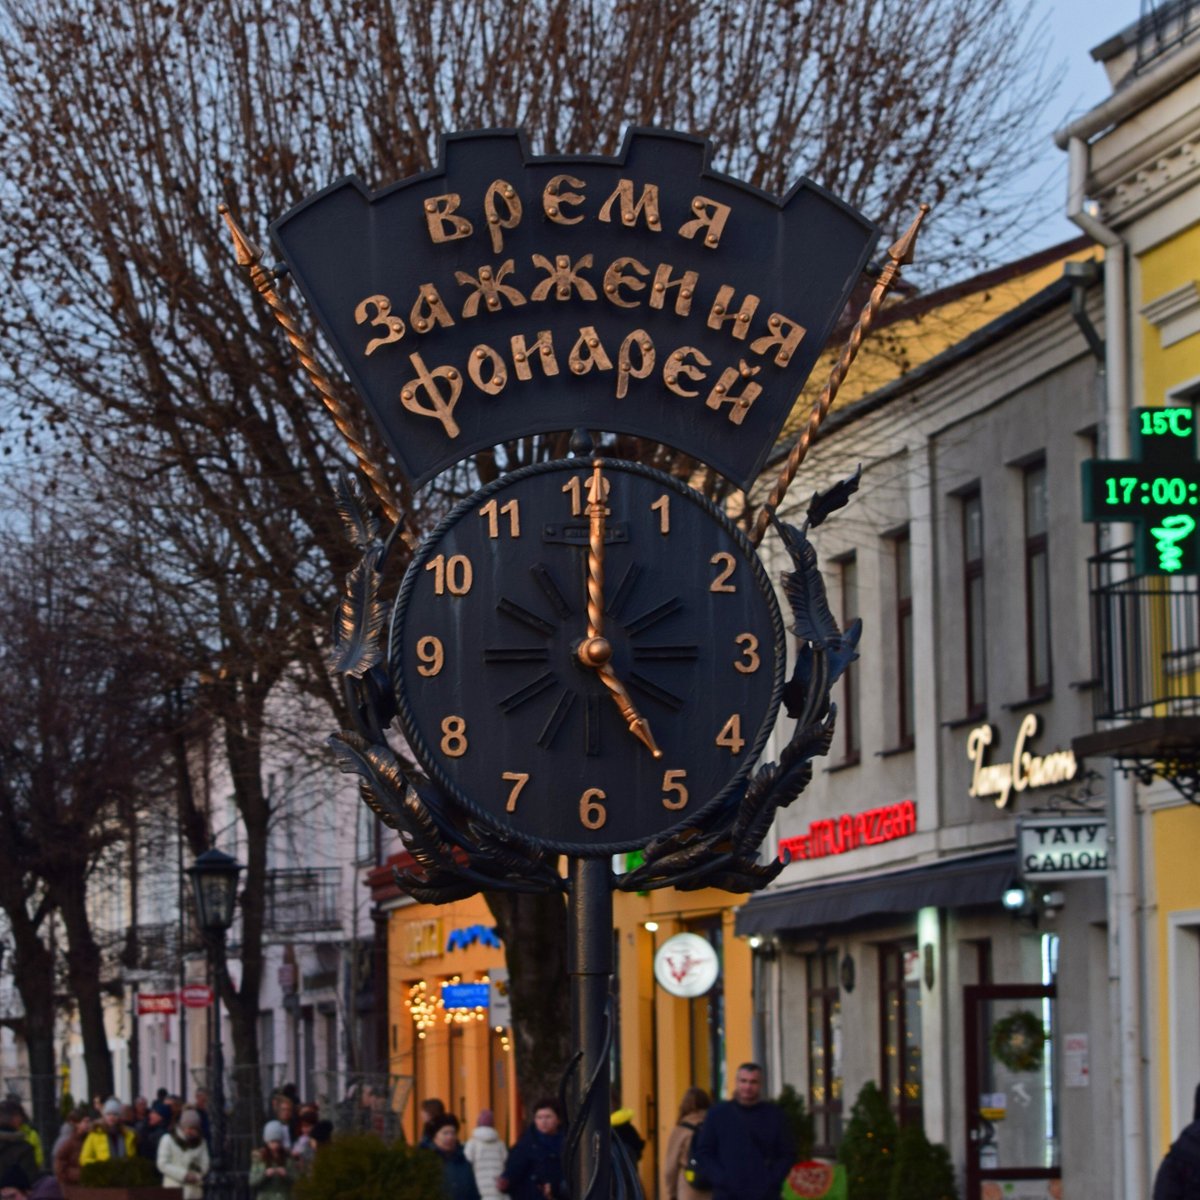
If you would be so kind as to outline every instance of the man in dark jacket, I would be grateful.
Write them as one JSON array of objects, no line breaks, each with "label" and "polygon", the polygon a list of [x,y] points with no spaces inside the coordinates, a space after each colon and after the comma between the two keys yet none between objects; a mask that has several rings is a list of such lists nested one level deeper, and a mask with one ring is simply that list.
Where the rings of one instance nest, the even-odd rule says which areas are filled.
[{"label": "man in dark jacket", "polygon": [[1193,1118],[1191,1123],[1185,1127],[1164,1158],[1156,1175],[1152,1200],[1200,1200],[1200,1085],[1195,1092]]},{"label": "man in dark jacket", "polygon": [[0,1176],[4,1176],[11,1167],[19,1167],[29,1181],[38,1174],[33,1147],[27,1139],[21,1129],[23,1112],[21,1106],[10,1101],[0,1101]]},{"label": "man in dark jacket", "polygon": [[762,1098],[762,1069],[757,1063],[739,1065],[735,1078],[734,1099],[716,1104],[709,1112],[695,1137],[693,1152],[702,1173],[712,1184],[714,1200],[776,1200],[794,1161],[793,1136],[783,1110]]}]

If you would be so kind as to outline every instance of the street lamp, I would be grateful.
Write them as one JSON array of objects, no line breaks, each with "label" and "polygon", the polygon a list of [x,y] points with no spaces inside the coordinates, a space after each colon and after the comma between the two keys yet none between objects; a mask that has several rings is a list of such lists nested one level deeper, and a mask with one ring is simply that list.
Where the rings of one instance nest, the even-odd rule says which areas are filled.
[{"label": "street lamp", "polygon": [[192,883],[198,921],[206,940],[214,984],[214,1034],[211,1051],[212,1065],[212,1163],[205,1184],[206,1196],[232,1196],[232,1180],[227,1173],[226,1148],[226,1111],[219,988],[225,969],[225,939],[233,919],[239,875],[243,868],[234,858],[214,848],[200,855],[187,871]]}]

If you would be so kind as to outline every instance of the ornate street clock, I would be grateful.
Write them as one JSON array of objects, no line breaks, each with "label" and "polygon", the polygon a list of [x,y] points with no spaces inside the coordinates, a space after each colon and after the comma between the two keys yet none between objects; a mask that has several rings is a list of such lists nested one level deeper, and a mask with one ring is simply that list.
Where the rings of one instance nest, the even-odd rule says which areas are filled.
[{"label": "ornate street clock", "polygon": [[785,654],[783,624],[767,577],[747,539],[711,504],[683,482],[637,463],[584,459],[533,466],[496,481],[460,503],[422,545],[406,574],[393,617],[389,658],[404,735],[433,782],[473,813],[502,831],[568,853],[599,854],[640,847],[677,825],[698,825],[735,792],[757,760],[775,721],[781,694]]}]

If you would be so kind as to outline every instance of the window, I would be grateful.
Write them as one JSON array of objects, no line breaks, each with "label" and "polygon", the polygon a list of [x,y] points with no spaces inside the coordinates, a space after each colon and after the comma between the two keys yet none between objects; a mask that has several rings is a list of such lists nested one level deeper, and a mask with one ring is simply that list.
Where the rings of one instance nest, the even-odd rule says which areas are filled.
[{"label": "window", "polygon": [[1049,565],[1046,467],[1044,461],[1027,467],[1024,473],[1024,505],[1026,622],[1028,693],[1031,698],[1048,695],[1051,689]]},{"label": "window", "polygon": [[923,1123],[922,1099],[921,1019],[920,1010],[921,967],[919,951],[915,942],[887,944],[880,947],[880,1006],[883,1091],[899,1125]]},{"label": "window", "polygon": [[808,1037],[808,1106],[814,1122],[815,1153],[829,1157],[833,1157],[842,1135],[842,1115],[841,1020],[836,951],[825,951],[807,956]]},{"label": "window", "polygon": [[[842,677],[842,703],[839,715],[842,731],[844,760],[850,762],[860,760],[861,742],[859,710],[859,670],[856,662],[849,665]],[[856,560],[853,556],[839,562],[841,589],[841,626],[844,632],[859,615],[859,598]]]},{"label": "window", "polygon": [[912,746],[914,738],[914,688],[913,621],[911,574],[911,542],[909,534],[906,530],[894,540],[898,695],[898,724],[899,742],[902,747]]},{"label": "window", "polygon": [[983,518],[980,492],[976,490],[962,498],[962,541],[964,584],[966,683],[967,716],[974,718],[982,716],[986,708],[985,602],[983,549]]}]

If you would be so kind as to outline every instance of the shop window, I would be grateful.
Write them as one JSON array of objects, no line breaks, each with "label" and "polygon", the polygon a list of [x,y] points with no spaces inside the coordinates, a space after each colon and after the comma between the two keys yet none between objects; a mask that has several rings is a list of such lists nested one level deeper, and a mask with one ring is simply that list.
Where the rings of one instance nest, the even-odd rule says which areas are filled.
[{"label": "shop window", "polygon": [[[839,711],[839,722],[842,731],[843,745],[843,760],[848,763],[859,761],[861,749],[861,730],[859,714],[859,669],[857,662],[849,664],[842,677],[842,701]],[[838,562],[841,588],[841,626],[844,631],[859,615],[859,593],[857,563],[855,556],[851,556]]]},{"label": "shop window", "polygon": [[980,492],[976,490],[963,497],[961,502],[965,640],[966,685],[967,717],[978,718],[984,715],[986,704],[985,606],[982,503]]},{"label": "shop window", "polygon": [[881,1072],[882,1088],[899,1125],[923,1124],[920,991],[921,961],[917,945],[914,941],[882,945],[879,949],[880,975]]},{"label": "shop window", "polygon": [[[688,1000],[691,1079],[694,1085],[705,1089],[715,1099],[725,1096],[725,1044],[723,978],[723,971],[707,994]],[[720,916],[688,923],[685,929],[707,939],[712,945],[719,962],[723,962],[723,936]]]},{"label": "shop window", "polygon": [[898,724],[899,744],[901,748],[910,747],[914,740],[915,665],[913,655],[913,615],[911,559],[911,537],[906,530],[893,539],[895,574],[895,613],[897,646]]},{"label": "shop window", "polygon": [[1043,460],[1024,469],[1024,540],[1028,693],[1031,699],[1048,695],[1051,689],[1050,613],[1047,493],[1047,474]]},{"label": "shop window", "polygon": [[814,1121],[815,1153],[832,1157],[842,1137],[842,1113],[841,1018],[836,951],[824,951],[807,957],[808,1051],[808,1105]]}]

